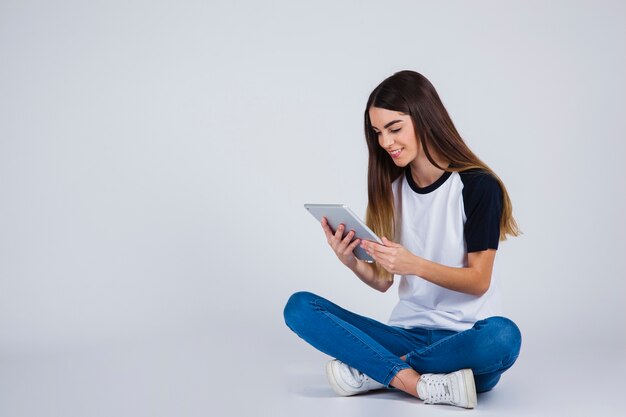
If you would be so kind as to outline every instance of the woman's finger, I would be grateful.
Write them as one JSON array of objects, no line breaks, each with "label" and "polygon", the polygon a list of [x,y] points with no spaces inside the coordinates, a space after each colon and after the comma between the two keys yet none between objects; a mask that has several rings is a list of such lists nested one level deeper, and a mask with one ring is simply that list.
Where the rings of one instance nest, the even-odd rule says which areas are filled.
[{"label": "woman's finger", "polygon": [[360,243],[360,239],[356,238],[346,249],[345,254],[348,254],[353,252],[359,244]]},{"label": "woman's finger", "polygon": [[347,247],[350,242],[350,233],[349,233],[345,236],[340,238],[337,242],[335,249],[338,253],[342,253],[345,248],[346,247]]},{"label": "woman's finger", "polygon": [[329,239],[332,237],[332,232],[325,217],[323,217],[321,223],[322,228],[328,240]]},{"label": "woman's finger", "polygon": [[353,238],[355,234],[355,232],[351,230],[351,231],[347,233],[338,246],[338,252],[343,253],[345,253],[347,247],[349,247]]},{"label": "woman's finger", "polygon": [[395,248],[385,246],[374,242],[370,242],[368,245],[368,249],[373,252],[383,254],[394,252]]},{"label": "woman's finger", "polygon": [[385,237],[383,235],[382,239],[384,246],[389,247],[396,247],[396,248],[401,246],[400,244],[393,242],[389,240]]},{"label": "woman's finger", "polygon": [[348,232],[342,240],[342,243],[344,243],[347,245],[349,245],[353,238],[355,233],[352,229],[351,231]]},{"label": "woman's finger", "polygon": [[334,234],[335,239],[336,239],[339,241],[341,241],[343,236],[343,232],[345,227],[343,224],[340,224]]}]

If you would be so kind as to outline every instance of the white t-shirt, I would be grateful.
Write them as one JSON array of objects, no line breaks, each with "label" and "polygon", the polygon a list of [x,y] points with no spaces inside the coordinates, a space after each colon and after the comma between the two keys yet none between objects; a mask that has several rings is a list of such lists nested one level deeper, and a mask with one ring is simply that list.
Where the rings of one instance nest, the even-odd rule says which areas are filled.
[{"label": "white t-shirt", "polygon": [[[471,170],[463,172],[445,172],[434,184],[421,188],[413,181],[409,168],[392,184],[396,214],[396,241],[414,254],[431,261],[452,267],[464,267],[468,266],[467,253],[498,248],[499,236],[499,225],[502,208],[502,194],[499,184],[492,175],[480,170]],[[495,267],[489,289],[483,296],[475,296],[446,289],[414,275],[401,275],[399,287],[399,301],[391,314],[388,324],[405,328],[417,327],[461,331],[471,328],[477,320],[501,314]]]}]

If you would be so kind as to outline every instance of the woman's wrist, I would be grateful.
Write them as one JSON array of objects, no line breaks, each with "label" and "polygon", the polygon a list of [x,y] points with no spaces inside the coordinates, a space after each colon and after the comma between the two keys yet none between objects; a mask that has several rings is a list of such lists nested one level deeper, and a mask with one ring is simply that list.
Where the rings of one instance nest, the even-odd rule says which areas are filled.
[{"label": "woman's wrist", "polygon": [[414,256],[413,265],[414,275],[419,276],[423,276],[424,259],[419,257],[420,256],[412,255]]},{"label": "woman's wrist", "polygon": [[363,268],[363,262],[361,262],[357,259],[355,257],[354,263],[352,266],[348,266],[350,270],[354,273],[358,275],[362,275],[364,272],[365,268]]},{"label": "woman's wrist", "polygon": [[371,281],[373,277],[371,273],[371,264],[368,263],[363,261],[356,260],[355,262],[356,262],[355,266],[352,270],[354,274],[358,276],[361,280]]}]

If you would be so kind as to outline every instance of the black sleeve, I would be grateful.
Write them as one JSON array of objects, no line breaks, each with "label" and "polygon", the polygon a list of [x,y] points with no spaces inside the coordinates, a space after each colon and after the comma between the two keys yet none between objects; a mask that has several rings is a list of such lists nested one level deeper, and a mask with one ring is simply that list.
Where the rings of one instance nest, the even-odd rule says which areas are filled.
[{"label": "black sleeve", "polygon": [[460,174],[464,185],[462,192],[466,217],[464,228],[465,239],[468,253],[491,249],[497,249],[500,235],[500,222],[502,211],[502,191],[496,179],[491,175],[483,171],[468,171]]}]

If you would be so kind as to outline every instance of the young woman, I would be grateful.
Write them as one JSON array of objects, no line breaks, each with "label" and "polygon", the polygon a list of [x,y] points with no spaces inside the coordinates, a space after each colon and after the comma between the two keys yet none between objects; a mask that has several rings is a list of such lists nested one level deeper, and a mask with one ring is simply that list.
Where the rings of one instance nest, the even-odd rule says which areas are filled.
[{"label": "young woman", "polygon": [[[457,131],[432,84],[421,74],[411,71],[401,71],[384,80],[370,95],[365,110],[365,134],[369,152],[367,225],[383,239],[383,244],[355,239],[353,231],[345,231],[343,224],[333,232],[324,218],[322,225],[328,243],[341,262],[366,284],[383,293],[392,286],[395,275],[400,276],[399,300],[387,324],[350,312],[315,294],[300,291],[291,296],[284,310],[285,322],[297,335],[319,350],[335,358],[326,365],[326,374],[336,394],[347,396],[392,386],[431,404],[448,404],[468,408],[476,407],[477,393],[491,390],[498,382],[502,373],[513,365],[519,353],[522,338],[518,327],[509,319],[499,316],[498,291],[492,271],[499,241],[519,234],[509,197],[502,181],[467,146]],[[358,261],[352,253],[359,244],[376,260],[374,264]]]}]

